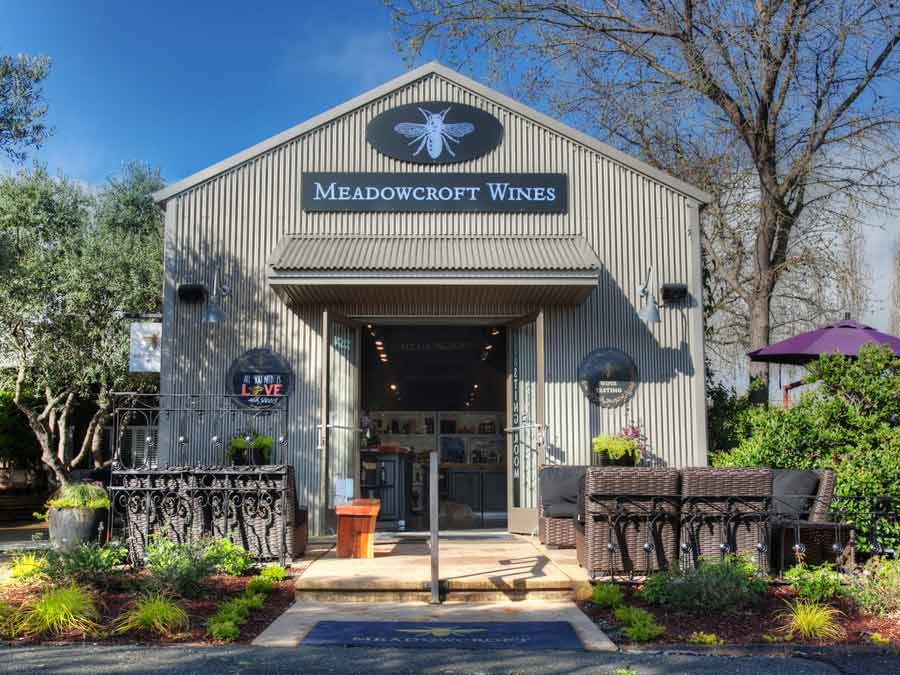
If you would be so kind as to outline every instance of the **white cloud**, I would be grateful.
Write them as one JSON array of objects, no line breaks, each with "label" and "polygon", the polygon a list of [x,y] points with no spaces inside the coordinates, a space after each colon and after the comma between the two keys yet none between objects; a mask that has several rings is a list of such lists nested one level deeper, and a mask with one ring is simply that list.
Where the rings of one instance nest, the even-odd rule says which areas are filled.
[{"label": "white cloud", "polygon": [[359,90],[372,88],[400,74],[404,68],[403,62],[393,46],[388,32],[383,29],[368,31],[353,29],[337,29],[331,27],[300,38],[286,49],[280,76],[293,81],[300,78],[309,84],[319,78],[330,83],[337,82]]}]

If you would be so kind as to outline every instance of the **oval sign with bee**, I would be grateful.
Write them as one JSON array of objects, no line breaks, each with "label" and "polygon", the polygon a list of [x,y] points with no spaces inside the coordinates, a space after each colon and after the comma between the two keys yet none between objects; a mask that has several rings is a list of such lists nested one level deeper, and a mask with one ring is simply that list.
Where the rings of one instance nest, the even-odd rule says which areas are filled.
[{"label": "oval sign with bee", "polygon": [[382,113],[369,122],[366,134],[368,142],[380,152],[395,159],[422,164],[443,164],[466,161],[486,155],[500,144],[503,134],[503,126],[498,119],[486,111],[464,104],[443,101],[431,101],[395,107]]}]

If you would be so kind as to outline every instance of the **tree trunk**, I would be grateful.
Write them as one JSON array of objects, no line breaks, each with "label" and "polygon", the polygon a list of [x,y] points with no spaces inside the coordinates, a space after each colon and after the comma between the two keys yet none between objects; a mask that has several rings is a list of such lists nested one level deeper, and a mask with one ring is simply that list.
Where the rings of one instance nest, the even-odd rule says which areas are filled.
[{"label": "tree trunk", "polygon": [[[750,308],[750,341],[751,351],[767,346],[770,338],[770,314],[771,292],[764,287],[754,291]],[[750,362],[750,377],[751,383],[755,380],[760,381],[764,386],[750,390],[750,400],[757,404],[767,404],[769,394],[769,364],[764,362]]]}]

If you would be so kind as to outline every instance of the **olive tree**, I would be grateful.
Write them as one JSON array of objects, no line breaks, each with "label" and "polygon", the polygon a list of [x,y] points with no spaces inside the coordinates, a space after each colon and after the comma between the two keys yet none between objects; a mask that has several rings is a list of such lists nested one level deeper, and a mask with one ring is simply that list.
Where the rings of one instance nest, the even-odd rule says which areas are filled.
[{"label": "olive tree", "polygon": [[[11,354],[15,367],[7,376],[17,406],[23,412],[41,447],[41,459],[58,483],[66,483],[69,471],[90,457],[96,467],[102,463],[101,433],[111,411],[111,393],[117,389],[153,386],[154,382],[128,372],[129,315],[157,311],[161,304],[162,274],[162,246],[158,210],[143,208],[152,203],[150,193],[163,185],[156,172],[137,164],[128,166],[121,178],[114,179],[94,197],[70,180],[51,177],[41,168],[0,179],[0,256],[10,281],[0,287],[0,352]],[[79,450],[69,454],[67,445],[71,416],[78,402],[90,401],[95,405]]]},{"label": "olive tree", "polygon": [[42,84],[50,70],[50,60],[45,56],[31,56],[20,54],[15,56],[7,55],[0,55],[0,153],[15,161],[24,160],[26,147],[40,147],[49,132],[43,121],[47,108],[43,101]]},{"label": "olive tree", "polygon": [[[704,248],[712,279],[724,293],[713,301],[733,304],[736,316],[747,316],[747,348],[768,345],[773,327],[773,302],[782,284],[800,282],[811,270],[827,274],[840,253],[829,255],[837,235],[828,223],[853,221],[860,207],[886,206],[893,185],[899,98],[893,95],[900,66],[895,49],[900,39],[900,3],[875,0],[422,0],[386,0],[392,11],[398,47],[413,61],[427,49],[445,56],[457,65],[481,66],[525,95],[546,103],[579,125],[596,128],[602,137],[716,194],[705,227],[722,229],[715,245]],[[767,364],[753,364],[751,374],[768,383]],[[808,287],[785,293],[789,304],[808,295]]]}]

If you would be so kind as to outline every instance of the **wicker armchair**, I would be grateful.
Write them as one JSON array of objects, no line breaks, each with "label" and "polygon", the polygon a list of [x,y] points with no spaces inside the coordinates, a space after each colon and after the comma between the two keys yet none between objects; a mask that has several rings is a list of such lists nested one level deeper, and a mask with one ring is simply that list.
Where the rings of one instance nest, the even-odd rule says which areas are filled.
[{"label": "wicker armchair", "polygon": [[761,571],[768,571],[769,510],[773,491],[773,473],[771,469],[750,469],[688,468],[681,471],[681,558],[683,563],[695,565],[701,557],[716,558],[732,553],[755,555]]},{"label": "wicker armchair", "polygon": [[678,551],[678,511],[679,471],[672,469],[629,467],[591,467],[586,470],[580,501],[584,504],[575,523],[576,545],[578,561],[591,576],[645,573],[668,567],[675,559]]},{"label": "wicker armchair", "polygon": [[774,496],[773,539],[777,544],[773,553],[780,557],[773,562],[779,570],[798,562],[798,552],[808,564],[817,565],[826,562],[845,564],[853,562],[853,526],[833,521],[831,509],[834,498],[835,476],[831,470],[819,470],[814,472],[819,478],[814,494],[804,495],[796,494]]},{"label": "wicker armchair", "polygon": [[587,466],[571,466],[551,465],[541,467],[539,478],[540,499],[539,503],[538,526],[539,539],[542,544],[555,548],[574,548],[576,544],[574,523],[578,510],[578,494]]}]

